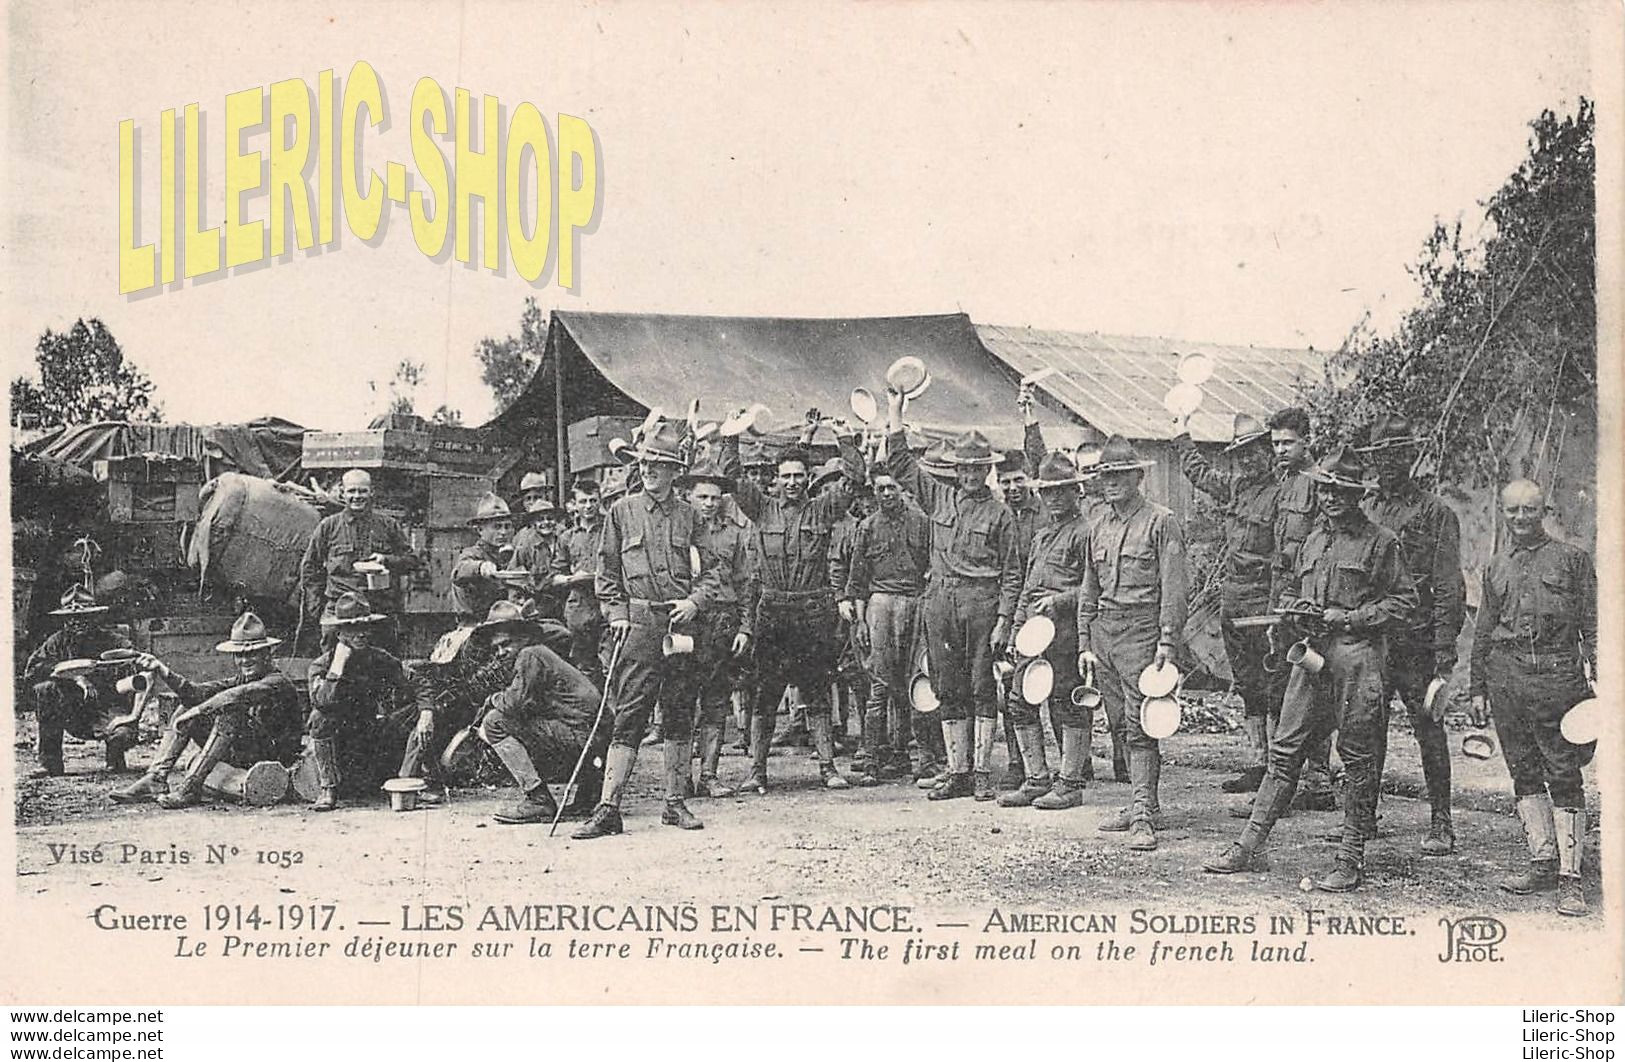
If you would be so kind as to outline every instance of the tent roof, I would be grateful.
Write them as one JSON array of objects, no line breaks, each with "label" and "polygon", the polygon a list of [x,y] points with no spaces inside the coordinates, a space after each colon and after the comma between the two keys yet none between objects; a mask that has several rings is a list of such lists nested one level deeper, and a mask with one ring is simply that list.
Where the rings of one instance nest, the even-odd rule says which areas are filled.
[{"label": "tent roof", "polygon": [[198,460],[208,457],[224,458],[248,473],[267,478],[276,476],[300,458],[304,428],[280,418],[264,417],[242,424],[199,426],[180,424],[171,425],[116,421],[67,426],[26,445],[26,451],[66,461],[88,470],[98,460],[148,452]]},{"label": "tent roof", "polygon": [[1213,359],[1214,375],[1201,387],[1206,398],[1188,425],[1195,442],[1222,442],[1231,439],[1234,413],[1245,412],[1263,420],[1276,411],[1295,403],[1297,385],[1322,373],[1326,356],[1313,350],[1233,346],[1150,337],[1134,337],[979,324],[974,326],[982,344],[1019,377],[1050,367],[1060,371],[1037,385],[1047,395],[1103,432],[1139,440],[1171,438],[1173,421],[1161,402],[1176,381],[1176,368],[1183,355],[1200,351]]},{"label": "tent roof", "polygon": [[[920,356],[934,377],[931,388],[909,412],[909,422],[938,429],[994,428],[995,441],[1019,446],[1020,424],[1015,402],[1018,377],[986,353],[969,318],[962,314],[868,318],[723,317],[554,311],[549,327],[549,355],[522,398],[484,427],[500,431],[520,429],[525,421],[550,420],[553,412],[553,366],[556,359],[563,365],[567,423],[592,415],[641,415],[646,408],[659,407],[669,416],[681,417],[690,399],[700,398],[702,417],[716,420],[734,409],[760,401],[771,408],[770,428],[793,427],[812,405],[833,416],[849,416],[848,393],[859,384],[879,393],[887,366],[902,355]],[[1071,421],[1063,412],[1046,415],[1052,427]]]}]

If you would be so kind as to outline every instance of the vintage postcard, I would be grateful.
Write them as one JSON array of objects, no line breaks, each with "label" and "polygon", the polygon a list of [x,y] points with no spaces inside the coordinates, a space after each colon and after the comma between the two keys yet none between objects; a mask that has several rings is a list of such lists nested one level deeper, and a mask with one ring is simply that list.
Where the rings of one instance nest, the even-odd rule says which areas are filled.
[{"label": "vintage postcard", "polygon": [[1410,4],[626,3],[9,3],[6,47],[4,353],[10,387],[9,728],[0,998],[17,1003],[1622,1003],[1621,927],[1621,13],[1618,4],[1505,0]]}]

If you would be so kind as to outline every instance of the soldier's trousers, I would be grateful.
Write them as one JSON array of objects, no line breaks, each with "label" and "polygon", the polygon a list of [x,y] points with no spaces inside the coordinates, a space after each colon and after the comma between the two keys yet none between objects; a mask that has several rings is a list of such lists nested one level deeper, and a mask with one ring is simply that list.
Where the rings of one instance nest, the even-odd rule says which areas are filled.
[{"label": "soldier's trousers", "polygon": [[[1071,699],[1072,692],[1082,682],[1077,668],[1078,644],[1075,617],[1057,617],[1055,636],[1043,655],[1053,669],[1053,687],[1049,700],[1052,723],[1059,728],[1089,728],[1092,724],[1092,713],[1075,706]],[[1042,726],[1038,706],[1030,705],[1021,694],[1021,681],[1025,664],[1018,664],[1006,697],[1006,709],[1010,722],[1017,726]]]},{"label": "soldier's trousers", "polygon": [[605,637],[602,652],[614,715],[612,744],[636,749],[646,735],[656,704],[661,705],[661,731],[665,741],[691,741],[700,672],[694,653],[662,656],[662,641],[669,628],[667,616],[644,605],[632,605],[630,612],[631,625],[612,675],[608,673],[608,663],[614,652],[614,636]]},{"label": "soldier's trousers", "polygon": [[69,678],[52,677],[34,685],[33,694],[38,730],[38,758],[41,765],[59,771],[63,762],[63,736],[65,732],[84,740],[103,739],[106,743],[109,762],[122,762],[122,756],[136,741],[133,727],[110,733],[104,732],[104,723],[119,713],[120,708],[110,702],[113,695],[90,683],[81,684]]},{"label": "soldier's trousers", "polygon": [[[535,779],[515,777],[515,781],[526,791],[538,783],[562,783],[568,780],[586,744],[590,731],[573,728],[558,720],[541,718],[530,712],[494,709],[487,713],[480,725],[481,736],[493,747],[506,738],[515,738],[525,747],[536,775]],[[601,754],[609,746],[608,728],[600,727],[593,741],[594,751]],[[583,763],[583,774],[597,774],[589,759]]]},{"label": "soldier's trousers", "polygon": [[597,685],[602,685],[602,667],[601,648],[606,627],[605,620],[595,600],[590,602],[566,601],[564,616],[571,638],[568,660]]},{"label": "soldier's trousers", "polygon": [[772,596],[772,591],[765,591],[755,625],[757,685],[754,710],[755,716],[773,719],[787,686],[796,686],[809,720],[830,714],[830,690],[835,679],[839,648],[836,638],[839,616],[829,594],[800,595],[788,600]]},{"label": "soldier's trousers", "polygon": [[870,643],[867,668],[870,679],[869,695],[864,718],[865,735],[873,734],[900,755],[906,756],[914,726],[908,693],[914,670],[921,613],[919,596],[876,592],[869,599],[865,613]]},{"label": "soldier's trousers", "polygon": [[945,723],[974,717],[997,719],[999,707],[993,672],[993,653],[989,640],[998,617],[999,589],[996,580],[977,580],[935,577],[923,600],[925,630],[932,687],[940,703],[940,717]]},{"label": "soldier's trousers", "polygon": [[1591,695],[1578,659],[1571,654],[1521,655],[1499,646],[1488,656],[1487,693],[1498,738],[1518,798],[1548,791],[1554,806],[1578,808],[1585,807],[1582,770],[1594,757],[1596,742],[1575,746],[1561,734],[1561,717],[1574,705]]},{"label": "soldier's trousers", "polygon": [[701,617],[701,628],[696,647],[698,674],[698,696],[701,725],[723,727],[729,715],[730,699],[735,683],[735,660],[732,649],[739,627],[737,614],[729,610],[709,613]]},{"label": "soldier's trousers", "polygon": [[1376,807],[1380,783],[1377,773],[1377,755],[1388,718],[1384,639],[1341,634],[1322,639],[1315,647],[1325,657],[1325,665],[1317,675],[1295,666],[1289,674],[1280,720],[1270,747],[1268,772],[1256,795],[1243,843],[1254,849],[1260,848],[1274,824],[1289,805],[1310,748],[1336,729],[1338,750],[1345,766],[1344,815],[1340,857],[1358,864],[1362,861],[1366,837],[1375,835]]},{"label": "soldier's trousers", "polygon": [[[1159,747],[1156,739],[1148,737],[1141,728],[1139,707],[1142,697],[1138,689],[1139,675],[1155,658],[1160,632],[1158,614],[1156,608],[1101,611],[1091,622],[1091,648],[1098,660],[1096,684],[1103,691],[1103,699],[1113,731],[1124,734],[1128,747],[1154,750]],[[1109,688],[1116,692],[1116,698],[1104,693]]]},{"label": "soldier's trousers", "polygon": [[[1435,816],[1449,817],[1451,802],[1451,768],[1448,737],[1441,718],[1435,721],[1424,709],[1426,691],[1435,675],[1435,657],[1430,648],[1416,646],[1410,642],[1391,642],[1387,664],[1390,693],[1397,693],[1407,711],[1421,754],[1421,762],[1432,811]],[[1385,726],[1380,735],[1377,769],[1379,781],[1386,761],[1387,731]]]},{"label": "soldier's trousers", "polygon": [[1287,679],[1285,666],[1273,673],[1266,671],[1263,665],[1265,656],[1269,653],[1268,628],[1237,628],[1232,621],[1236,616],[1264,614],[1269,610],[1264,602],[1225,602],[1222,609],[1221,628],[1226,654],[1233,676],[1235,689],[1242,699],[1246,716],[1278,719]]}]

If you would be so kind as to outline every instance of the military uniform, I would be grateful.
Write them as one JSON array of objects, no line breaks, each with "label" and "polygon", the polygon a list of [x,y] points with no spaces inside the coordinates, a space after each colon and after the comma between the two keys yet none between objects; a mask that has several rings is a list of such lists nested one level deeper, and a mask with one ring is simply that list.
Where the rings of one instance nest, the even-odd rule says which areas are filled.
[{"label": "military uniform", "polygon": [[125,752],[136,742],[133,726],[110,731],[108,724],[129,711],[128,699],[115,691],[117,671],[101,667],[80,676],[52,676],[54,665],[72,659],[94,659],[109,649],[130,649],[131,641],[116,630],[99,625],[79,628],[65,627],[48,636],[30,655],[24,668],[22,685],[31,688],[37,723],[37,746],[40,774],[57,775],[63,774],[63,732],[84,740],[104,740],[108,770],[123,771]]},{"label": "military uniform", "polygon": [[591,520],[577,525],[560,537],[554,559],[554,574],[573,578],[564,602],[563,615],[573,637],[569,661],[590,678],[601,678],[600,651],[604,629],[604,617],[595,595],[592,580],[581,580],[582,576],[591,575],[596,571],[598,544],[603,519],[595,513]]},{"label": "military uniform", "polygon": [[[1270,601],[1276,602],[1294,585],[1297,557],[1316,521],[1315,484],[1304,469],[1289,469],[1278,465],[1274,473],[1280,486],[1274,535],[1276,554],[1272,562]],[[1307,807],[1326,809],[1336,806],[1330,766],[1330,734],[1310,748],[1302,775],[1303,801]]]},{"label": "military uniform", "polygon": [[1579,876],[1586,828],[1582,770],[1595,754],[1596,742],[1575,745],[1562,734],[1561,719],[1577,703],[1593,695],[1585,668],[1595,668],[1597,649],[1597,584],[1592,558],[1583,550],[1548,537],[1542,530],[1531,542],[1509,541],[1485,569],[1471,657],[1471,694],[1487,698],[1517,801],[1517,809],[1530,848],[1531,872],[1502,885],[1510,891],[1527,894],[1561,884],[1568,889],[1559,911],[1581,915],[1586,909]]},{"label": "military uniform", "polygon": [[[312,533],[301,563],[301,581],[306,597],[305,616],[316,619],[330,617],[335,603],[344,593],[364,593],[377,611],[390,619],[379,631],[381,644],[392,645],[398,640],[398,618],[402,610],[401,577],[422,567],[402,526],[389,516],[369,510],[357,514],[347,509],[322,519]],[[367,590],[365,575],[354,572],[354,564],[375,554],[381,554],[393,581],[387,590]],[[324,647],[331,648],[331,626],[324,628]]]},{"label": "military uniform", "polygon": [[556,571],[561,544],[559,536],[552,534],[544,535],[533,525],[527,525],[516,532],[513,538],[511,563],[515,569],[521,569],[531,573],[531,585],[523,591],[515,590],[509,594],[513,599],[533,602],[535,614],[544,618],[561,619],[564,614],[560,596],[552,587],[551,581]]},{"label": "military uniform", "polygon": [[305,728],[315,748],[322,742],[333,742],[337,777],[321,783],[324,788],[337,788],[345,778],[352,780],[347,789],[353,795],[364,794],[394,775],[400,762],[398,748],[385,745],[382,723],[397,711],[417,707],[419,688],[402,662],[384,649],[372,646],[352,648],[339,677],[330,674],[336,650],[329,650],[311,662],[306,672],[311,708]]},{"label": "military uniform", "polygon": [[[610,728],[601,726],[594,732],[601,691],[582,673],[544,645],[531,645],[519,650],[513,659],[513,678],[508,686],[490,695],[479,732],[508,769],[523,794],[531,794],[547,783],[565,783],[579,760],[583,764],[577,806],[591,806],[600,794],[602,771],[591,762],[594,755],[601,757],[609,745]],[[590,743],[593,748],[584,761],[580,756]]]},{"label": "military uniform", "polygon": [[921,617],[919,606],[930,558],[930,521],[919,508],[905,501],[894,514],[879,508],[857,524],[852,540],[850,566],[844,590],[845,599],[862,603],[869,644],[867,663],[869,686],[863,721],[863,735],[875,775],[888,759],[905,761],[911,734],[921,738],[922,778],[932,773],[940,739],[940,723],[936,728],[939,742],[932,744],[926,715],[914,720],[908,696],[915,665]]},{"label": "military uniform", "polygon": [[502,582],[483,573],[483,565],[490,563],[502,570],[505,556],[498,548],[482,542],[476,542],[462,549],[457,555],[451,572],[450,605],[460,624],[475,624],[486,616],[492,604],[507,597],[507,588]]},{"label": "military uniform", "polygon": [[745,605],[751,591],[749,535],[745,529],[722,513],[715,520],[699,524],[699,546],[703,567],[721,574],[715,606],[702,616],[696,650],[699,669],[700,750],[700,789],[713,796],[729,795],[716,780],[722,740],[738,669],[738,660],[732,648],[739,633],[751,638],[755,616]]},{"label": "military uniform", "polygon": [[[992,671],[994,654],[990,641],[997,622],[1010,623],[1021,587],[1019,531],[1007,507],[982,483],[967,491],[931,478],[908,447],[906,433],[898,430],[887,439],[889,468],[901,487],[914,496],[932,520],[930,577],[923,604],[931,682],[939,702],[949,760],[949,776],[930,794],[937,799],[970,794],[973,781],[976,793],[992,798],[991,755],[997,731],[998,699]],[[983,437],[973,431],[954,446],[947,459],[956,463],[990,467],[997,459]]]}]

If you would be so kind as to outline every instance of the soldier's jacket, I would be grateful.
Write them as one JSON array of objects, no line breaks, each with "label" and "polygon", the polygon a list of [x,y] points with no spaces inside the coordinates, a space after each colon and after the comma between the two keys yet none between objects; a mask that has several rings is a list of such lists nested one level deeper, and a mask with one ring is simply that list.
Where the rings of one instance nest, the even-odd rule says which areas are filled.
[{"label": "soldier's jacket", "polygon": [[1443,499],[1409,481],[1391,493],[1378,492],[1367,500],[1364,509],[1373,522],[1394,532],[1400,542],[1402,559],[1417,589],[1418,606],[1406,625],[1412,643],[1418,648],[1432,649],[1437,673],[1446,674],[1455,664],[1457,639],[1465,618],[1464,583],[1461,568],[1459,518]]},{"label": "soldier's jacket", "polygon": [[425,687],[415,681],[406,666],[397,658],[385,650],[369,646],[353,649],[339,678],[333,679],[328,674],[335,650],[327,651],[313,661],[307,669],[307,684],[312,707],[325,711],[353,711],[360,708],[371,709],[374,714],[382,714],[389,708],[420,700],[428,709]]},{"label": "soldier's jacket", "polygon": [[1294,579],[1281,600],[1302,598],[1325,608],[1337,608],[1349,611],[1349,630],[1356,635],[1401,631],[1418,603],[1415,587],[1404,565],[1396,535],[1360,514],[1342,529],[1325,520],[1319,521],[1298,552]]},{"label": "soldier's jacket", "polygon": [[[602,523],[600,518],[585,526],[577,524],[559,538],[554,555],[553,574],[568,576],[596,572],[598,541],[601,535]],[[589,608],[596,612],[598,607],[592,582],[570,586],[565,602],[566,614],[571,615]]]},{"label": "soldier's jacket", "polygon": [[515,533],[511,542],[513,552],[510,563],[513,568],[529,571],[532,576],[530,585],[521,591],[510,592],[510,597],[534,600],[539,614],[553,619],[562,616],[561,595],[551,587],[551,579],[556,567],[561,540],[555,536],[543,536],[532,526],[526,526]]},{"label": "soldier's jacket", "polygon": [[852,561],[844,592],[847,599],[866,600],[873,593],[917,595],[924,590],[930,557],[930,519],[914,505],[903,505],[895,517],[879,509],[858,523],[853,535]]},{"label": "soldier's jacket", "polygon": [[[133,647],[130,639],[111,627],[88,626],[78,630],[63,626],[41,642],[28,657],[21,681],[27,687],[51,677],[51,671],[57,664],[68,660],[97,658],[101,653],[114,648],[127,649]],[[89,674],[91,682],[96,682],[100,677],[96,671]],[[109,675],[113,669],[107,669]]]},{"label": "soldier's jacket", "polygon": [[362,593],[376,611],[395,612],[400,610],[398,581],[388,591],[367,590],[365,576],[353,571],[353,564],[376,553],[383,555],[392,574],[409,572],[421,567],[421,560],[412,553],[410,541],[398,522],[390,517],[370,510],[358,515],[345,510],[322,519],[312,533],[301,563],[301,576],[308,609],[315,609],[347,592]]},{"label": "soldier's jacket", "polygon": [[481,566],[487,561],[503,569],[503,557],[498,549],[476,541],[459,552],[452,568],[449,596],[452,609],[462,621],[483,619],[488,613],[491,605],[507,596],[506,587],[498,580],[480,574]]},{"label": "soldier's jacket", "polygon": [[545,646],[536,645],[523,648],[516,654],[511,684],[490,696],[490,709],[529,719],[560,722],[584,736],[591,728],[597,713],[600,692],[582,673]]},{"label": "soldier's jacket", "polygon": [[1225,550],[1223,556],[1221,599],[1230,615],[1246,614],[1235,609],[1266,609],[1269,605],[1276,549],[1275,536],[1282,485],[1269,470],[1249,479],[1219,471],[1193,444],[1188,433],[1174,439],[1180,454],[1180,467],[1191,484],[1224,505]]},{"label": "soldier's jacket", "polygon": [[1031,559],[1033,542],[1038,532],[1049,524],[1049,518],[1038,498],[1030,490],[1019,506],[1009,506],[1018,531],[1017,539],[1019,563],[1021,570],[1025,572]]},{"label": "soldier's jacket", "polygon": [[1173,642],[1181,635],[1188,615],[1188,581],[1183,533],[1169,510],[1137,494],[1122,515],[1109,506],[1089,532],[1090,559],[1078,596],[1078,626],[1080,645],[1088,645],[1093,618],[1102,611],[1155,609],[1162,642]]},{"label": "soldier's jacket", "polygon": [[1080,509],[1078,515],[1061,523],[1052,523],[1037,532],[1014,619],[1018,627],[1027,619],[1035,602],[1044,597],[1054,598],[1051,614],[1058,622],[1071,622],[1079,593],[1089,564],[1090,552],[1090,516]]},{"label": "soldier's jacket", "polygon": [[1022,581],[1017,526],[1008,508],[984,484],[971,491],[962,491],[955,485],[938,483],[921,469],[917,459],[908,447],[905,432],[894,433],[888,440],[888,467],[898,482],[931,515],[931,572],[933,578],[955,577],[998,581],[999,590],[998,617],[1008,620],[1014,615]]},{"label": "soldier's jacket", "polygon": [[749,477],[743,476],[737,437],[731,437],[722,446],[722,469],[735,481],[734,502],[753,523],[753,550],[760,569],[755,573],[764,592],[804,593],[836,589],[831,582],[830,549],[835,526],[845,517],[853,497],[852,483],[862,481],[863,461],[850,437],[839,442],[845,474],[815,497],[795,503],[764,493]]},{"label": "soldier's jacket", "polygon": [[1277,468],[1275,473],[1279,487],[1276,522],[1274,528],[1275,556],[1273,560],[1270,599],[1277,602],[1292,584],[1297,570],[1298,554],[1316,522],[1315,483],[1302,471],[1283,471]]},{"label": "soldier's jacket", "polygon": [[699,525],[699,547],[704,568],[717,570],[720,577],[715,610],[732,616],[743,634],[752,635],[754,627],[754,609],[746,607],[751,586],[751,566],[752,557],[747,530],[720,514],[715,522],[701,521]]},{"label": "soldier's jacket", "polygon": [[1557,541],[1542,533],[1539,539],[1527,546],[1511,541],[1494,556],[1485,570],[1471,656],[1471,693],[1486,694],[1486,667],[1492,654],[1503,653],[1552,657],[1560,661],[1585,661],[1595,666],[1597,650],[1596,578],[1592,557],[1580,548]]},{"label": "soldier's jacket", "polygon": [[303,697],[293,682],[273,666],[263,674],[252,678],[236,674],[220,680],[199,683],[176,675],[169,683],[182,705],[187,708],[202,706],[203,715],[211,715],[226,712],[239,714],[271,741],[277,751],[275,759],[290,764],[298,754],[304,719]]},{"label": "soldier's jacket", "polygon": [[596,593],[606,621],[629,620],[632,601],[665,602],[687,598],[703,611],[714,606],[720,589],[720,574],[714,569],[706,569],[700,556],[699,522],[692,508],[673,492],[661,503],[643,491],[617,500],[607,512],[599,543]]}]

